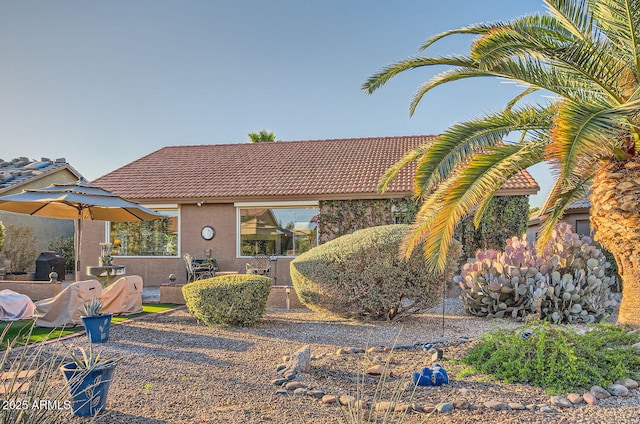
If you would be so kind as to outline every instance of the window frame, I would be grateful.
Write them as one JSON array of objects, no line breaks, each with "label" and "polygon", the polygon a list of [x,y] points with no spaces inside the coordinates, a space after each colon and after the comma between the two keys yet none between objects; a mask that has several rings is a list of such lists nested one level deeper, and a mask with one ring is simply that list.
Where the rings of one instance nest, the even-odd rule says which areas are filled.
[{"label": "window frame", "polygon": [[[161,213],[164,211],[173,211],[177,212],[176,216],[178,220],[177,224],[176,249],[176,255],[168,256],[164,255],[158,256],[134,255],[111,255],[115,258],[130,259],[138,259],[142,258],[147,259],[151,258],[158,259],[172,259],[181,258],[181,236],[182,232],[181,219],[181,205],[175,204],[156,204],[154,205],[140,205],[154,211]],[[105,221],[105,239],[107,243],[112,243],[110,236],[111,221]]]},{"label": "window frame", "polygon": [[[236,236],[235,240],[236,248],[236,259],[246,259],[254,257],[242,255],[241,224],[241,209],[253,209],[257,208],[272,209],[290,209],[301,208],[299,209],[314,207],[317,209],[317,216],[320,212],[319,201],[283,201],[279,202],[236,202],[234,205],[236,212]],[[300,255],[293,256],[287,255],[270,255],[271,258],[275,258],[292,259]],[[316,231],[316,246],[319,246],[319,231]]]}]

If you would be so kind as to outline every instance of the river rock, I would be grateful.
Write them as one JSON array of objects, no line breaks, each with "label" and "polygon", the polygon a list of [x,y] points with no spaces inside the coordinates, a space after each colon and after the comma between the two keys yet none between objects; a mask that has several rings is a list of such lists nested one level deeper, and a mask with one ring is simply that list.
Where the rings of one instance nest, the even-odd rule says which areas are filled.
[{"label": "river rock", "polygon": [[508,404],[503,402],[497,401],[488,401],[483,404],[486,408],[487,408],[499,411],[508,409]]},{"label": "river rock", "polygon": [[591,387],[590,391],[598,400],[605,399],[611,396],[611,395],[608,391],[601,387],[596,385]]},{"label": "river rock", "polygon": [[570,407],[574,405],[566,398],[562,396],[553,396],[549,399],[549,403],[554,406],[563,407]]},{"label": "river rock", "polygon": [[323,404],[333,404],[337,402],[338,400],[336,396],[334,395],[327,394],[323,396],[321,400]]},{"label": "river rock", "polygon": [[589,392],[585,392],[587,393],[583,394],[583,399],[586,404],[594,406],[597,405],[598,402],[596,397],[595,397],[593,393]]},{"label": "river rock", "polygon": [[454,409],[454,405],[452,403],[446,402],[442,402],[444,403],[441,403],[436,406],[436,411],[440,413],[446,413],[451,411]]},{"label": "river rock", "polygon": [[623,385],[619,384],[612,384],[607,388],[609,392],[610,393],[614,396],[626,396],[629,394],[629,390]]},{"label": "river rock", "polygon": [[567,395],[567,399],[573,404],[580,404],[584,401],[583,396],[577,393],[571,393]]},{"label": "river rock", "polygon": [[621,380],[616,381],[616,384],[620,384],[624,386],[628,389],[631,390],[636,389],[639,387],[639,383],[637,381],[630,378],[626,378]]}]

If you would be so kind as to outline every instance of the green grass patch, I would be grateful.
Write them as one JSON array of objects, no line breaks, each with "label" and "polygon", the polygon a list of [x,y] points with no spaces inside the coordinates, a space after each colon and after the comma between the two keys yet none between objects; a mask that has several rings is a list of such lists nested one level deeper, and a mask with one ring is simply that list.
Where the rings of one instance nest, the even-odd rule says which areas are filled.
[{"label": "green grass patch", "polygon": [[[604,324],[592,326],[588,332],[582,335],[575,332],[572,328],[544,323],[513,330],[496,329],[485,336],[481,342],[469,350],[462,362],[478,371],[507,382],[516,382],[529,383],[545,389],[550,394],[566,393],[589,388],[593,385],[607,386],[619,379],[628,377],[637,378],[640,373],[640,355],[631,345],[640,342],[640,335],[629,332],[628,328]],[[525,339],[520,336],[525,328],[533,329],[533,335]]]},{"label": "green grass patch", "polygon": [[[30,333],[33,322],[32,318],[27,320],[9,321],[0,321],[0,334],[7,327],[7,331],[2,339],[0,339],[0,349],[4,350],[8,340],[16,340],[16,346],[18,346],[40,342],[47,340],[59,338],[71,334],[84,331],[84,326],[78,325],[72,327],[56,328],[33,327]],[[137,317],[172,309],[181,305],[171,304],[143,304],[143,312],[126,316],[116,316],[112,318],[112,322],[122,322]]]}]

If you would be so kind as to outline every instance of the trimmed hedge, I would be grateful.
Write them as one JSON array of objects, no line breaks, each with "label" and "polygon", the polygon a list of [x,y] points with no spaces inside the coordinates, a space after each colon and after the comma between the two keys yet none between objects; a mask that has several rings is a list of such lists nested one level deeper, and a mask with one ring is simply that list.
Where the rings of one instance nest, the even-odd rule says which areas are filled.
[{"label": "trimmed hedge", "polygon": [[215,277],[187,284],[182,287],[182,292],[188,309],[195,317],[209,325],[217,324],[235,326],[250,326],[259,321],[265,313],[267,301],[271,289],[272,281],[269,277],[246,274],[239,274]]},{"label": "trimmed hedge", "polygon": [[291,262],[290,271],[294,287],[302,303],[314,310],[350,318],[391,319],[409,315],[434,305],[440,300],[444,281],[452,277],[460,255],[460,245],[456,244],[449,253],[446,274],[436,275],[426,271],[421,249],[416,249],[409,261],[399,260],[399,245],[409,225],[388,225],[368,228],[340,237],[315,248],[299,256]]}]

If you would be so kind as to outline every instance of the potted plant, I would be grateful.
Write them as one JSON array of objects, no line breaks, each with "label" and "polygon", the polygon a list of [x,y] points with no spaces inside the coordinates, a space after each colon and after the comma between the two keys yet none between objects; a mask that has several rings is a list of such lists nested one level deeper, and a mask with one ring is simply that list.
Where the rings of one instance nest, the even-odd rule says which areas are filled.
[{"label": "potted plant", "polygon": [[93,345],[90,341],[88,351],[80,347],[70,351],[71,362],[64,364],[61,369],[68,386],[71,399],[71,406],[74,416],[93,416],[102,412],[105,408],[109,389],[113,374],[119,358],[115,357],[105,357],[100,352],[94,353]]},{"label": "potted plant", "polygon": [[90,302],[83,302],[83,311],[81,311],[81,317],[88,336],[91,343],[100,343],[108,341],[110,327],[112,315],[111,313],[102,313],[103,302],[96,298],[95,298]]}]

